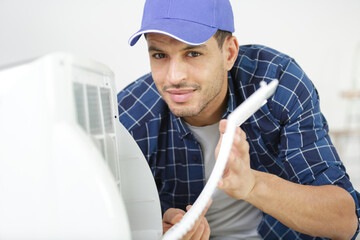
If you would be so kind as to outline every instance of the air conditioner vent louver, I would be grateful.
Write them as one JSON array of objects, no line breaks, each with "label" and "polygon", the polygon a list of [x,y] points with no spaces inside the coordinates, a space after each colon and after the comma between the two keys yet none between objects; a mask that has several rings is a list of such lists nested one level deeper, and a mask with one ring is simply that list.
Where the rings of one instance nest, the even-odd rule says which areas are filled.
[{"label": "air conditioner vent louver", "polygon": [[[119,164],[117,158],[117,153],[114,120],[114,112],[111,106],[113,106],[112,97],[112,93],[110,87],[105,84],[103,86],[99,86],[98,81],[93,86],[90,81],[86,82],[88,83],[76,82],[80,79],[74,79],[73,86],[73,90],[75,102],[77,121],[80,126],[91,136],[96,146],[103,156],[105,161],[109,167],[120,189]],[[100,75],[92,72],[90,79],[106,79],[106,76]],[[83,69],[74,67],[73,71],[79,73],[83,71]]]},{"label": "air conditioner vent louver", "polygon": [[75,82],[74,81],[73,86],[75,101],[75,106],[77,110],[76,114],[79,125],[86,131],[87,129],[86,124],[85,101],[83,84],[82,84]]},{"label": "air conditioner vent louver", "polygon": [[101,134],[103,133],[102,128],[100,110],[100,106],[98,94],[98,90],[95,86],[91,86],[87,85],[86,88],[87,101],[88,105],[89,113],[89,123],[90,133],[93,134]]},{"label": "air conditioner vent louver", "polygon": [[113,113],[112,112],[111,105],[112,107],[111,98],[111,93],[110,89],[104,88],[100,88],[101,97],[102,109],[104,118],[104,122],[105,132],[109,134],[110,133],[114,133]]}]

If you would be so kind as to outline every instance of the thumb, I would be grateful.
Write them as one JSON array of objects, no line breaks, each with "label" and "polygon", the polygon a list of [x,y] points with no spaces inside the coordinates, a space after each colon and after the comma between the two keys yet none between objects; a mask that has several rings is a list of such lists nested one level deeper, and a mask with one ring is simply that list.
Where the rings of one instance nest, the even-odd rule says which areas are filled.
[{"label": "thumb", "polygon": [[220,149],[222,141],[223,135],[224,134],[226,129],[227,121],[226,119],[222,119],[219,124],[219,128],[220,136],[219,140],[215,149],[215,158],[217,159]]},{"label": "thumb", "polygon": [[179,222],[180,222],[180,221],[183,217],[184,214],[179,213],[173,217],[170,222],[173,226],[174,225]]},{"label": "thumb", "polygon": [[221,134],[224,134],[226,129],[227,124],[227,120],[226,119],[222,119],[219,124],[219,130]]}]

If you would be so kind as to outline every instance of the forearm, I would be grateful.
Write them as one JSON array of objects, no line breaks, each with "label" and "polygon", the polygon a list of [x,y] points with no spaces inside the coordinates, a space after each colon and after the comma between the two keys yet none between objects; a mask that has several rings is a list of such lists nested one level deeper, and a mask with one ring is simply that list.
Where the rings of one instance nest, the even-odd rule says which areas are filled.
[{"label": "forearm", "polygon": [[256,181],[253,189],[245,200],[278,220],[287,226],[299,232],[314,236],[327,237],[333,239],[350,239],[357,229],[357,218],[355,212],[355,204],[350,194],[340,187],[328,185],[324,186],[312,186],[296,184],[282,179],[274,175],[262,172],[254,171]]}]

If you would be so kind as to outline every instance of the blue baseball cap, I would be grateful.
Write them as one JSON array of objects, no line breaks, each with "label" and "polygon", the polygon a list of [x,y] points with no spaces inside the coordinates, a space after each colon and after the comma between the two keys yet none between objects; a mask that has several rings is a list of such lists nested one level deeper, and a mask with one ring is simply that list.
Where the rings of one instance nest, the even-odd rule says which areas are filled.
[{"label": "blue baseball cap", "polygon": [[129,38],[129,43],[132,47],[138,41],[142,34],[151,33],[159,33],[167,35],[173,38],[190,45],[198,45],[202,44],[208,40],[219,30],[234,32],[234,21],[232,9],[229,0],[146,0],[144,8],[141,29]]}]

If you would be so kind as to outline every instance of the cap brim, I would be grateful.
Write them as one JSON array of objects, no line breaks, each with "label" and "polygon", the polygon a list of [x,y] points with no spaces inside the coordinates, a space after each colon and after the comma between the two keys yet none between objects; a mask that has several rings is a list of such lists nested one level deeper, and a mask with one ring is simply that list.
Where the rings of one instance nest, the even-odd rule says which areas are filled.
[{"label": "cap brim", "polygon": [[159,19],[152,22],[146,26],[143,26],[140,30],[130,37],[129,42],[130,46],[135,45],[137,41],[138,41],[142,34],[151,33],[158,33],[167,35],[173,38],[186,44],[193,45],[199,45],[204,43],[210,39],[214,35],[218,29],[214,27],[207,26],[205,25],[183,20],[177,19]]}]

